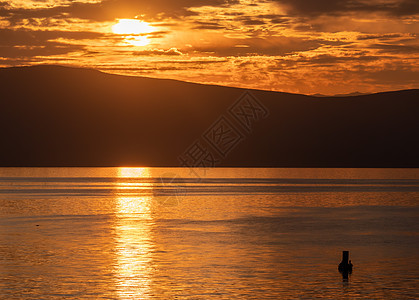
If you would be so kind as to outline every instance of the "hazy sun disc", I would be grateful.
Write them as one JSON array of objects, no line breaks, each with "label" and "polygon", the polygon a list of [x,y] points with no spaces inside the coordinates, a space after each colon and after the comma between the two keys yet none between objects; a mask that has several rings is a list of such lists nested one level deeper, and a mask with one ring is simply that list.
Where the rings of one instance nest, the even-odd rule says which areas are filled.
[{"label": "hazy sun disc", "polygon": [[147,23],[146,22],[134,19],[119,19],[117,24],[113,25],[112,28],[113,33],[117,34],[128,35],[137,35],[150,33],[154,31],[154,28]]},{"label": "hazy sun disc", "polygon": [[124,39],[126,43],[136,46],[147,46],[150,42],[146,35],[156,30],[146,22],[134,19],[119,19],[117,24],[113,25],[112,28],[113,33],[117,34],[124,35]]}]

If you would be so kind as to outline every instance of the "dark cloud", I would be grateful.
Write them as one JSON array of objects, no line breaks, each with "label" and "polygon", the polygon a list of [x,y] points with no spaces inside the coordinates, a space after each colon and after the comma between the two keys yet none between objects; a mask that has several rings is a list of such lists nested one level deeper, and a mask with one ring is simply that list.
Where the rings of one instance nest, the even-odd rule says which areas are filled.
[{"label": "dark cloud", "polygon": [[60,38],[71,39],[95,39],[107,36],[101,33],[93,32],[83,32],[61,31],[52,31],[32,30],[18,29],[20,30],[6,29],[0,29],[0,46],[43,46],[48,41]]},{"label": "dark cloud", "polygon": [[357,40],[369,40],[376,39],[385,40],[390,39],[403,37],[404,35],[396,33],[392,34],[373,34],[363,35],[358,37]]},{"label": "dark cloud", "polygon": [[290,18],[285,15],[271,14],[260,14],[253,17],[259,20],[262,20],[266,22],[267,21],[274,24],[285,24],[290,22],[291,20]]},{"label": "dark cloud", "polygon": [[[270,37],[269,39],[259,38],[237,39],[230,39],[229,42],[236,42],[232,45],[225,46],[219,45],[214,46],[212,45],[196,45],[190,50],[193,51],[207,53],[221,57],[226,56],[247,56],[251,55],[280,56],[302,51],[306,51],[313,50],[321,46],[330,42],[319,40],[308,40],[296,37]],[[237,47],[237,45],[246,45],[246,47]]]},{"label": "dark cloud", "polygon": [[308,58],[306,57],[302,57],[296,60],[298,62],[303,63],[327,65],[333,65],[338,63],[355,62],[363,62],[378,61],[383,59],[386,58],[382,56],[360,55],[335,56],[327,54],[323,54]]},{"label": "dark cloud", "polygon": [[7,29],[0,29],[0,57],[7,58],[28,58],[38,56],[60,55],[78,51],[84,51],[84,45],[74,45],[56,41],[56,39],[61,38],[74,40],[81,39],[93,39],[105,36],[101,33],[85,32],[45,31],[15,30]]},{"label": "dark cloud", "polygon": [[227,12],[223,12],[223,15],[228,16],[238,16],[245,15],[245,13],[243,12],[229,12],[225,11]]},{"label": "dark cloud", "polygon": [[245,25],[264,25],[267,23],[264,20],[252,17],[242,17],[237,19],[242,22]]},{"label": "dark cloud", "polygon": [[131,54],[138,56],[180,56],[184,54],[175,48],[172,48],[170,49],[165,50],[163,49],[151,49],[140,51],[135,51]]},{"label": "dark cloud", "polygon": [[211,22],[195,21],[194,23],[198,25],[196,26],[194,26],[193,29],[206,29],[213,30],[226,29],[225,26],[220,25],[220,24],[215,22]]},{"label": "dark cloud", "polygon": [[193,29],[206,30],[216,30],[225,29],[225,27],[220,25],[201,25],[193,27]]},{"label": "dark cloud", "polygon": [[376,49],[378,49],[380,53],[399,54],[419,54],[419,46],[417,45],[394,44],[393,44],[380,43],[369,46],[369,48]]},{"label": "dark cloud", "polygon": [[78,45],[71,45],[58,42],[46,42],[41,46],[0,46],[0,57],[8,59],[12,58],[16,59],[17,58],[21,59],[30,60],[38,56],[47,56],[68,54],[72,52],[80,51],[84,51],[84,46]]},{"label": "dark cloud", "polygon": [[289,19],[281,18],[274,18],[270,20],[272,22],[270,23],[277,24],[286,24],[290,22],[290,20]]},{"label": "dark cloud", "polygon": [[404,16],[419,14],[419,1],[415,0],[398,0],[388,1],[372,0],[368,1],[356,0],[315,0],[317,1],[309,0],[270,0],[286,7],[289,13],[293,15],[311,16],[312,17],[322,15],[343,15],[354,12],[382,12],[397,16]]},{"label": "dark cloud", "polygon": [[158,62],[161,63],[180,64],[197,64],[202,65],[209,64],[224,63],[230,61],[227,59],[215,60],[211,60],[211,59],[209,60],[184,60],[166,61],[162,61]]}]

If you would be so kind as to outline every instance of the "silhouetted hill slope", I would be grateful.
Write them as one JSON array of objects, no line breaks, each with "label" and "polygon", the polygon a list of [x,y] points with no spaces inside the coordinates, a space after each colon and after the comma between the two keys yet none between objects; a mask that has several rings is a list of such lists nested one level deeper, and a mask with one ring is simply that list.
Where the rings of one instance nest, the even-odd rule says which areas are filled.
[{"label": "silhouetted hill slope", "polygon": [[[179,166],[178,156],[185,154],[183,158],[197,158],[201,154],[191,146],[198,140],[203,148],[216,156],[219,166],[344,167],[419,167],[419,145],[418,141],[419,125],[419,89],[342,98],[328,97],[322,98],[291,94],[254,90],[250,92],[267,108],[268,116],[261,110],[252,116],[260,117],[258,121],[251,117],[251,108],[242,106],[247,102],[236,102],[245,90],[234,88],[187,83],[179,81],[112,75],[86,69],[78,69],[54,66],[0,68],[1,95],[0,106],[1,141],[0,154],[0,166]],[[248,113],[249,132],[228,113],[228,108],[234,103]],[[225,152],[225,157],[208,145],[219,137],[221,153]],[[238,129],[241,134],[240,144],[234,145],[234,134]],[[221,123],[214,123],[222,116]],[[187,149],[194,155],[188,156]],[[207,139],[203,138],[205,131]]]}]

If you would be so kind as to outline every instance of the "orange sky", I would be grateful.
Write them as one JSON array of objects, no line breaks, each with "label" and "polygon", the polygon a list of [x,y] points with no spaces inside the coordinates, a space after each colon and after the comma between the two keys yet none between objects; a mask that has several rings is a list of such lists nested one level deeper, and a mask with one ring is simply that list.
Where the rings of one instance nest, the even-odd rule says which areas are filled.
[{"label": "orange sky", "polygon": [[419,43],[418,39],[419,1],[415,0],[235,0],[162,0],[145,1],[123,0],[84,0],[78,1],[54,0],[15,0],[4,2],[0,2],[0,67],[43,63],[87,66],[114,73],[176,79],[196,82],[310,94],[318,93],[329,94],[360,92],[372,92],[419,87]]}]

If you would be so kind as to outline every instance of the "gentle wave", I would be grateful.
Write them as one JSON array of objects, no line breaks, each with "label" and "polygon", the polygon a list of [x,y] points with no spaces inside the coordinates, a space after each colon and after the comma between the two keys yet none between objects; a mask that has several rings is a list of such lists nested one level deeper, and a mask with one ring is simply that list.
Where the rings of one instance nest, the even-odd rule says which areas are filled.
[{"label": "gentle wave", "polygon": [[291,179],[277,178],[207,178],[199,180],[191,178],[171,178],[167,177],[159,178],[155,177],[145,178],[104,178],[100,177],[90,178],[53,178],[49,177],[35,178],[8,177],[0,179],[0,194],[66,195],[90,196],[125,195],[136,195],[134,194],[161,196],[180,195],[184,196],[193,195],[210,195],[214,194],[225,195],[279,194],[284,193],[343,192],[419,192],[419,180],[395,179],[303,179],[295,178]]},{"label": "gentle wave", "polygon": [[195,183],[212,184],[216,183],[221,184],[351,184],[362,185],[366,184],[373,185],[379,184],[400,185],[419,185],[419,180],[415,179],[318,179],[296,178],[193,178],[171,177],[149,177],[139,178],[135,177],[131,178],[109,177],[0,177],[0,182],[31,182],[54,183],[67,183],[72,182],[76,183],[80,182],[85,183],[166,183]]}]

